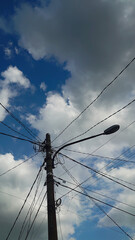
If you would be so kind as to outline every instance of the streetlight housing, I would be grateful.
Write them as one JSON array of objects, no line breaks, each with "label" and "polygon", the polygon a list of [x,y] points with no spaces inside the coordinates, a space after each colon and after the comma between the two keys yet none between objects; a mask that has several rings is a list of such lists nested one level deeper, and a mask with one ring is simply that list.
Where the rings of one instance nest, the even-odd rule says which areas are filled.
[{"label": "streetlight housing", "polygon": [[113,125],[105,130],[104,131],[104,135],[108,135],[114,133],[119,130],[120,126],[116,124],[117,125]]}]

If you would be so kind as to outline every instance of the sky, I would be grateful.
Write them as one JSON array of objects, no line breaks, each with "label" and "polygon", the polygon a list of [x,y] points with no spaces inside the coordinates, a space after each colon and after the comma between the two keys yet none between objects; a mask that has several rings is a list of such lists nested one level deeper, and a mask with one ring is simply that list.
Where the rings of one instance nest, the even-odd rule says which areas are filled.
[{"label": "sky", "polygon": [[[1,211],[0,226],[0,239],[7,240],[7,236],[44,160],[45,153],[35,152],[35,145],[29,142],[2,135],[1,132],[37,142],[44,142],[47,132],[51,135],[53,154],[62,144],[101,133],[107,128],[115,124],[120,124],[120,130],[112,135],[104,135],[82,143],[73,145],[61,151],[62,155],[58,155],[55,161],[54,177],[55,181],[55,200],[61,198],[62,202],[56,211],[59,240],[106,239],[113,239],[120,240],[135,239],[135,198],[134,194],[135,188],[135,143],[134,139],[135,133],[135,61],[134,56],[135,42],[135,1],[127,0],[115,0],[111,1],[105,0],[29,0],[6,0],[0,2],[0,124],[0,207]],[[37,212],[46,189],[46,172],[42,170],[36,183],[15,226],[8,239],[15,240],[19,239],[24,240],[34,217]],[[46,197],[27,239],[47,239],[47,206]],[[29,210],[27,224],[19,238],[24,220]],[[84,183],[74,191],[69,192],[69,188],[74,188],[81,183]],[[73,159],[89,167],[89,169],[73,161]],[[35,138],[26,131],[26,127],[33,133]]]}]

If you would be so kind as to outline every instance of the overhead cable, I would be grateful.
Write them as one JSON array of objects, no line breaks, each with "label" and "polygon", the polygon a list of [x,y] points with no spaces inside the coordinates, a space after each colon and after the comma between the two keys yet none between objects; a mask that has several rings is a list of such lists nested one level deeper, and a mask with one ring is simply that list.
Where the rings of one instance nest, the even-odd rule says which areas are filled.
[{"label": "overhead cable", "polygon": [[110,219],[122,232],[132,240],[134,240],[121,226],[107,213],[106,212],[98,203],[98,206],[97,203],[94,201],[96,200],[93,200],[95,204],[96,205],[97,205],[97,207]]},{"label": "overhead cable", "polygon": [[[135,208],[135,206],[133,206],[124,202],[118,200],[104,194],[97,191],[91,190],[91,189],[87,187],[83,187],[84,190],[89,191],[100,196],[111,200],[122,204],[129,207],[134,208]],[[68,181],[59,177],[53,176],[56,178],[64,182],[66,182],[73,185],[78,187],[78,185],[80,186],[80,184],[78,184],[77,185],[75,183],[71,182]]]},{"label": "overhead cable", "polygon": [[71,152],[83,154],[88,156],[86,157],[90,156],[96,158],[101,158],[105,160],[106,159],[107,160],[120,161],[130,163],[135,163],[135,161],[128,160],[126,159],[116,158],[104,156],[94,154],[90,153],[87,153],[79,151],[66,149],[63,149],[63,150]]},{"label": "overhead cable", "polygon": [[33,144],[40,145],[40,143],[38,142],[36,142],[26,139],[15,136],[1,132],[0,133],[2,135],[7,136],[17,139],[29,142]]},{"label": "overhead cable", "polygon": [[97,100],[109,86],[113,84],[122,73],[134,62],[135,58],[135,57],[121,70],[111,82],[106,85],[98,95],[87,107],[83,109],[81,113],[68,124],[60,133],[56,136],[52,142],[53,142],[67,130],[80,116],[90,107],[93,103],[97,101]]},{"label": "overhead cable", "polygon": [[[113,218],[108,215],[104,209],[100,206],[99,205],[94,199],[95,198],[92,199],[91,197],[91,199],[93,202],[100,210],[101,211],[116,225],[119,229],[131,239],[133,240],[131,236],[116,222]],[[66,168],[65,166],[65,170],[68,174],[73,180],[75,182],[76,182],[79,187],[82,191],[83,192],[87,195],[87,192],[86,191],[79,183],[72,175]]]},{"label": "overhead cable", "polygon": [[[28,221],[30,226],[30,222],[32,214],[38,201],[38,199],[35,205],[35,201],[39,187],[42,177],[42,172],[40,172],[40,173],[37,180],[37,186],[35,192],[34,197],[28,211],[27,212],[27,213],[24,220],[22,225],[20,231],[18,238],[18,240],[20,240],[24,231],[25,228],[27,224]],[[27,219],[29,215],[29,220],[27,220]],[[29,226],[27,231],[28,233],[29,228]],[[43,168],[42,169],[43,171]]]},{"label": "overhead cable", "polygon": [[17,222],[20,215],[29,197],[36,182],[38,178],[44,164],[45,163],[43,163],[39,170],[37,175],[30,189],[29,193],[28,193],[22,206],[14,222],[6,238],[6,240],[8,240],[16,224],[16,222]]},{"label": "overhead cable", "polygon": [[21,121],[11,112],[1,103],[0,104],[10,116],[20,124],[31,136],[35,138],[35,137],[39,139],[40,140],[42,140],[38,138],[40,137],[37,137],[35,133],[34,133],[23,123],[21,122],[23,121]]},{"label": "overhead cable", "polygon": [[74,188],[74,189],[68,186],[64,185],[60,183],[59,184],[59,185],[70,190],[69,192],[62,195],[61,198],[62,198],[68,194],[72,191],[76,192],[77,193],[81,194],[87,197],[103,204],[115,209],[127,214],[131,216],[135,217],[135,214],[132,213],[118,207],[114,206],[109,203],[107,203],[103,201],[89,195],[85,193],[79,191]]},{"label": "overhead cable", "polygon": [[127,104],[125,105],[124,106],[113,113],[111,114],[107,117],[103,119],[88,129],[82,133],[70,139],[63,144],[61,145],[64,145],[73,140],[77,138],[82,136],[87,133],[91,130],[97,126],[110,118],[123,110],[135,102],[135,98]]},{"label": "overhead cable", "polygon": [[0,174],[0,177],[6,174],[14,169],[15,169],[21,165],[25,163],[37,155],[39,153],[37,153],[32,156],[28,158],[22,162],[11,168]]},{"label": "overhead cable", "polygon": [[25,135],[21,133],[9,126],[5,123],[2,121],[0,121],[1,124],[5,126],[9,129],[18,134],[24,137],[29,138],[27,139],[34,141],[32,139]]},{"label": "overhead cable", "polygon": [[[91,199],[93,202],[100,210],[101,211],[116,225],[119,229],[131,239],[133,240],[131,236],[121,227],[120,226],[113,218],[108,215],[104,209],[100,206],[99,205],[95,200],[96,199],[92,198]],[[61,166],[65,168],[64,169],[68,175],[72,178],[74,182],[76,182],[79,187],[82,191],[83,192],[87,195],[87,192],[86,191],[72,175],[64,165]]]},{"label": "overhead cable", "polygon": [[128,189],[132,191],[135,191],[135,189],[132,188],[126,185],[119,182],[114,179],[109,175],[101,172],[102,171],[98,171],[80,162],[78,162],[78,161],[63,154],[60,154],[64,156],[68,159],[88,169],[89,169],[97,174],[98,174],[103,177],[108,179],[109,180],[110,180]]},{"label": "overhead cable", "polygon": [[47,191],[44,195],[42,200],[36,213],[31,225],[28,232],[27,233],[27,234],[24,240],[27,240],[31,230],[37,217],[42,205],[47,193]]}]

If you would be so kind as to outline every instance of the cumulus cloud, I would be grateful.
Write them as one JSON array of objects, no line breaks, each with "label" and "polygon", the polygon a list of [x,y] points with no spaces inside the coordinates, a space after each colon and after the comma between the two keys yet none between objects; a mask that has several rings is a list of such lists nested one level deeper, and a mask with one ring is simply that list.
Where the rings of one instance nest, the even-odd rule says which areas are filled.
[{"label": "cumulus cloud", "polygon": [[[1,179],[0,189],[1,195],[0,201],[1,213],[1,218],[0,222],[1,228],[1,238],[6,238],[9,231],[22,205],[38,172],[38,169],[34,163],[34,161],[30,160],[30,161],[22,165],[9,173],[2,176]],[[21,163],[26,159],[19,159],[16,161],[11,153],[7,153],[4,155],[0,155],[0,168],[1,173],[5,172],[5,171],[13,166],[13,167],[20,163]],[[12,238],[16,239],[18,236],[20,229],[25,217],[28,210],[33,199],[34,195],[35,187],[34,190],[31,194],[26,204],[24,209],[21,214],[20,219],[16,226],[15,231],[12,232]],[[45,208],[42,208],[38,218],[37,219],[35,227],[38,228],[41,223],[41,221],[44,217],[43,212],[45,213]],[[46,217],[44,220],[44,226],[39,233],[40,238],[43,239],[46,237],[47,232],[45,232],[46,226]],[[39,202],[34,211],[34,215],[37,210],[39,206]],[[37,157],[33,160],[37,161]],[[44,179],[41,180],[44,181]],[[44,231],[43,230],[44,227]]]},{"label": "cumulus cloud", "polygon": [[[135,12],[135,3],[132,1],[121,0],[109,1],[97,0],[72,1],[73,0],[66,1],[60,0],[59,2],[52,0],[47,8],[45,5],[34,7],[29,4],[22,4],[11,18],[16,33],[18,34],[20,47],[24,48],[32,55],[35,60],[46,59],[54,56],[59,63],[66,62],[65,68],[71,72],[71,76],[61,88],[61,94],[49,93],[45,103],[39,110],[38,116],[30,114],[27,118],[31,125],[39,131],[40,136],[44,139],[46,131],[51,133],[52,139],[72,121],[81,111],[85,107],[95,98],[102,88],[108,84],[125,65],[132,59],[135,46],[134,38]],[[54,147],[63,143],[73,137],[83,132],[129,102],[134,96],[135,89],[134,82],[134,67],[133,63],[119,79],[115,84],[111,85],[98,101],[84,114],[80,118],[72,127],[53,143]],[[133,144],[135,131],[133,123],[130,127],[107,144],[103,144],[111,137],[108,137],[106,141],[102,138],[80,145],[74,149],[86,152],[94,152],[99,146],[103,146],[98,152],[104,155],[117,156],[125,148],[129,147]],[[122,130],[134,120],[134,112],[132,106],[111,118],[91,131],[91,135],[100,132],[115,123],[120,124]],[[25,88],[29,87],[29,82],[15,67],[2,74],[6,83],[16,83]],[[122,221],[122,226],[130,227],[131,218],[122,218],[111,209],[110,214],[120,222]],[[126,191],[119,192],[119,188],[110,187],[109,192],[117,193],[118,198],[124,197],[125,201],[131,202],[127,197]],[[123,178],[126,173],[128,181],[134,181],[127,173],[128,169],[119,169],[116,176]],[[105,162],[99,163],[99,161],[94,163],[89,163],[90,158],[84,161],[98,169],[105,167]],[[71,230],[64,228],[65,236],[74,232],[73,223],[68,222]],[[85,176],[79,170],[75,173],[79,181]],[[1,19],[1,28],[8,32],[6,28],[6,20]],[[102,181],[99,186],[105,189],[109,186],[106,181]],[[106,217],[100,220],[100,224],[107,225]],[[130,197],[132,204],[134,204],[132,193]],[[75,224],[80,224],[77,219]],[[10,71],[14,77],[10,77]],[[98,187],[98,183],[92,186]],[[88,171],[85,175],[89,175]],[[74,155],[78,158],[77,154]]]},{"label": "cumulus cloud", "polygon": [[[3,72],[1,72],[1,75],[3,79],[0,80],[0,103],[2,103],[5,107],[9,107],[10,105],[10,100],[15,97],[19,94],[19,87],[26,89],[30,88],[31,86],[29,79],[28,79],[24,76],[23,72],[19,70],[16,66],[14,66],[16,67],[10,66]],[[5,111],[2,107],[0,113],[0,119],[3,121],[6,115]],[[14,84],[14,88],[13,86]]]},{"label": "cumulus cloud", "polygon": [[[132,214],[135,214],[135,210],[134,207],[135,203],[133,195],[134,195],[133,191],[128,189],[123,189],[123,187],[119,186],[119,187],[122,191],[121,190],[117,196],[116,195],[117,200],[125,203],[125,205],[121,203],[115,203],[115,205],[114,206],[124,210]],[[125,226],[130,229],[131,228],[134,233],[134,227],[135,221],[133,216],[123,213],[121,213],[114,209],[110,209],[112,210],[107,210],[107,212],[111,218],[112,217],[117,223],[121,223],[119,224],[124,227]],[[124,167],[120,167],[119,169],[115,169],[114,173],[112,173],[112,175],[120,179],[122,179],[126,182],[124,184],[128,186],[133,189],[134,189],[132,183],[134,183],[135,169],[133,165],[132,168],[126,166]],[[101,227],[103,226],[107,226],[111,227],[115,225],[111,222],[113,221],[108,221],[108,219],[105,215],[104,217],[100,218],[99,222],[99,226]],[[127,182],[131,183],[130,185],[126,183]],[[118,187],[117,185],[116,187]]]},{"label": "cumulus cloud", "polygon": [[15,83],[25,88],[29,88],[30,87],[30,83],[29,79],[28,79],[24,76],[22,71],[21,71],[15,66],[16,67],[10,66],[9,66],[7,70],[1,73],[1,75],[4,79],[5,78],[4,84],[6,84]]}]

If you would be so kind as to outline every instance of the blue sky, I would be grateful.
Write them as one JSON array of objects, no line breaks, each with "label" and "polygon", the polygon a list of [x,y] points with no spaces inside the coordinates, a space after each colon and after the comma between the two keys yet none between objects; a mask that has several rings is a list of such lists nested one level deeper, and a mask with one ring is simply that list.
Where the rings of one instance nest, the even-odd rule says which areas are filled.
[{"label": "blue sky", "polygon": [[[135,134],[134,125],[135,118],[134,109],[135,88],[134,79],[135,72],[134,67],[134,54],[135,44],[134,39],[135,17],[135,3],[130,0],[116,0],[112,1],[96,0],[75,1],[71,0],[55,0],[49,1],[41,0],[25,1],[7,0],[0,2],[0,54],[1,58],[0,71],[0,102],[39,137],[43,142],[48,131],[51,135],[51,140],[55,139],[68,124],[77,118],[52,144],[53,149],[79,135],[85,137],[100,133],[113,124],[120,124],[120,130],[114,135],[101,137],[70,147],[69,151],[63,150],[63,153],[102,173],[107,174],[117,181],[127,186],[125,187],[98,175],[93,175],[92,171],[74,163],[66,157],[58,157],[54,175],[67,181],[65,185],[71,187],[88,179],[82,186],[95,192],[87,191],[89,195],[130,213],[135,214],[134,185],[135,179],[134,150],[134,138]],[[101,239],[135,239],[135,233],[134,228],[135,218],[129,214],[120,211],[100,203],[100,206],[117,224],[109,220],[97,206],[88,198],[74,192],[63,196],[68,190],[61,186],[55,188],[55,198],[62,198],[62,204],[57,211],[58,233],[60,239],[73,240],[90,239],[94,240]],[[0,201],[1,217],[0,224],[2,239],[5,239],[20,208],[33,182],[44,156],[40,153],[29,161],[1,177],[0,192]],[[0,135],[0,174],[22,162],[34,154],[33,144]],[[21,137],[2,124],[3,122],[20,133],[31,137],[22,126],[18,123],[0,106],[0,132]],[[31,233],[32,240],[38,232],[38,240],[47,239],[46,202],[35,223],[35,232]],[[18,224],[11,235],[10,239],[14,240],[18,239],[18,235],[29,206],[35,196],[33,191]],[[101,96],[90,107],[89,105],[99,94],[117,75],[129,62],[130,64],[111,85],[107,87]],[[45,170],[39,188],[39,193],[45,181]],[[122,158],[131,162],[119,162],[116,158]],[[88,105],[89,106],[78,119],[77,117]],[[111,157],[114,161],[109,160],[105,157]],[[37,202],[35,212],[39,205]],[[95,157],[87,154],[95,154]],[[115,114],[119,109],[123,109]],[[23,235],[21,239],[25,239]]]}]

